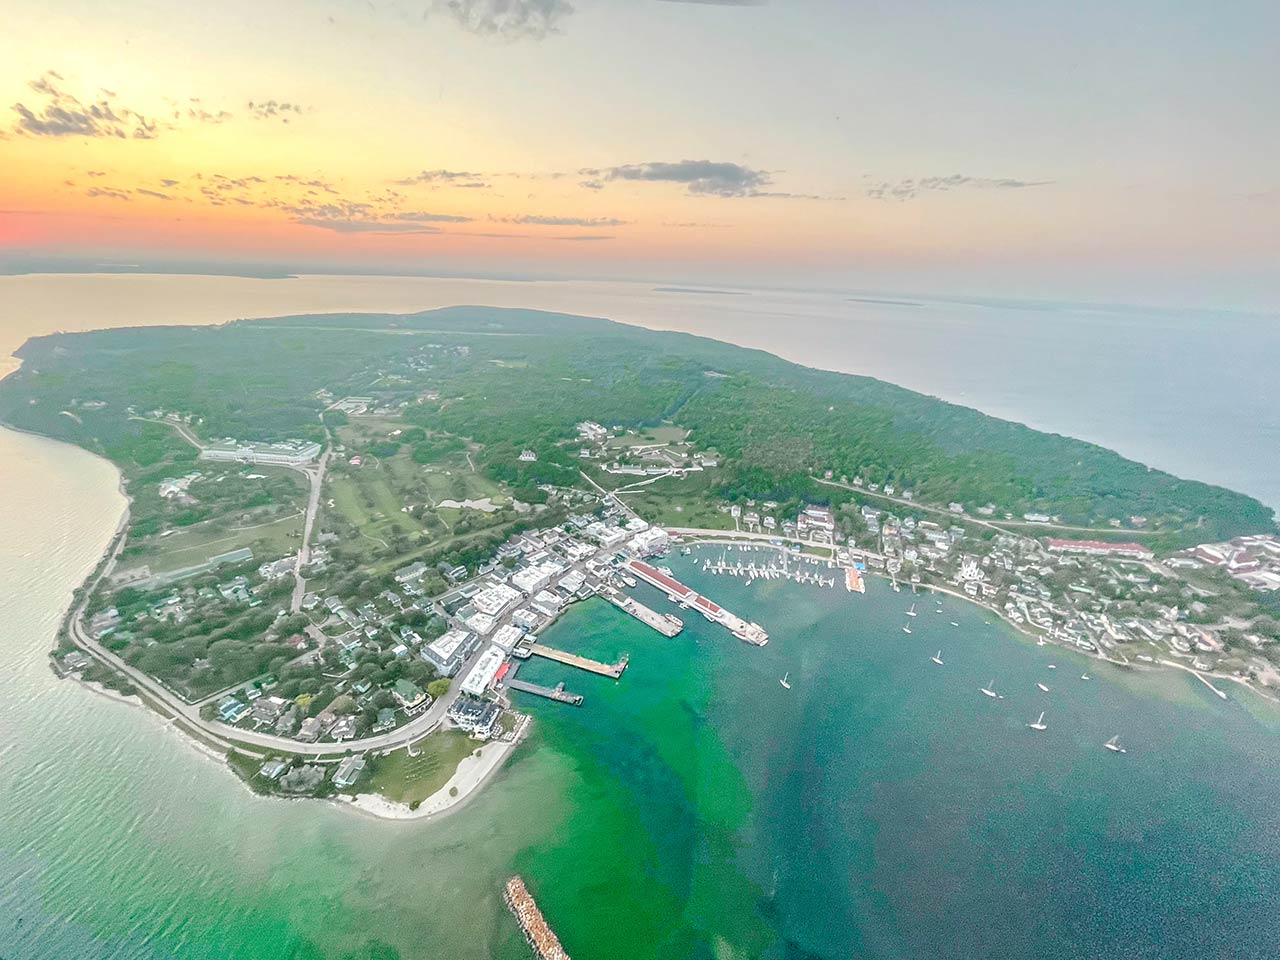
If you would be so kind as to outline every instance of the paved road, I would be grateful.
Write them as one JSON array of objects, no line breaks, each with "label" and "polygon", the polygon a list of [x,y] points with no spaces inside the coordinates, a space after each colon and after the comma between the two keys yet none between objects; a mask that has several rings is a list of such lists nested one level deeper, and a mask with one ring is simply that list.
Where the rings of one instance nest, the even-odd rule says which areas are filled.
[{"label": "paved road", "polygon": [[302,539],[295,567],[295,584],[290,606],[291,613],[300,612],[306,589],[306,581],[303,574],[303,570],[310,560],[310,542],[314,524],[317,515],[325,471],[331,452],[331,448],[328,444],[315,467],[294,467],[308,477],[310,489]]}]

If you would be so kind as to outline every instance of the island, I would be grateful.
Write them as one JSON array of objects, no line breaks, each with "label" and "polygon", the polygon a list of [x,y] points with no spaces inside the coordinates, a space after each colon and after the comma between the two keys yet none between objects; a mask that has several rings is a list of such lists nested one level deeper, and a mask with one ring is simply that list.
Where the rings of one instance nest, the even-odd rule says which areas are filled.
[{"label": "island", "polygon": [[[130,506],[101,563],[73,598],[52,657],[56,671],[133,696],[221,755],[253,790],[284,797],[336,797],[381,817],[439,816],[468,799],[517,747],[532,721],[512,705],[512,690],[590,710],[576,691],[521,681],[520,663],[537,656],[624,681],[628,650],[606,664],[544,645],[538,636],[573,603],[609,603],[669,638],[699,614],[749,646],[768,642],[768,626],[681,585],[660,557],[701,543],[706,567],[744,576],[785,576],[859,592],[867,574],[884,575],[895,589],[948,592],[985,607],[1027,634],[1137,669],[1165,666],[1192,671],[1217,692],[1234,682],[1272,698],[1280,682],[1280,546],[1272,510],[1249,496],[1148,468],[1095,445],[1042,433],[876,380],[801,367],[760,351],[593,318],[484,307],[460,307],[408,315],[345,314],[245,320],[214,327],[129,328],[34,338],[21,349],[22,368],[0,383],[0,419],[12,426],[82,446],[116,464]],[[676,604],[656,611],[628,592],[642,579]],[[744,544],[776,559],[744,560]]]}]

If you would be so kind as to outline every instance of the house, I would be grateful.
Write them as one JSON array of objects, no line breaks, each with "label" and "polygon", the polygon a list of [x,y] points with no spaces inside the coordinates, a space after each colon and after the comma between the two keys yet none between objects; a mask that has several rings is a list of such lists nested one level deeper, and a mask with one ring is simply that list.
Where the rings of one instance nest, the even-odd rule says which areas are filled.
[{"label": "house", "polygon": [[528,449],[523,449],[519,456],[518,460],[522,462],[537,462],[537,455],[535,451]]},{"label": "house", "polygon": [[332,778],[333,785],[340,789],[346,788],[352,785],[357,781],[365,766],[365,760],[361,757],[350,756],[343,759],[339,764]]},{"label": "house", "polygon": [[376,721],[371,728],[374,733],[381,732],[392,729],[396,726],[395,710],[392,708],[383,708],[378,711]]},{"label": "house", "polygon": [[423,660],[432,665],[444,676],[449,677],[454,675],[469,652],[474,635],[468,631],[456,628],[450,630],[430,643],[421,648],[420,655]]},{"label": "house", "polygon": [[289,770],[289,762],[281,759],[274,759],[263,764],[259,771],[259,775],[269,780],[273,781],[277,780]]},{"label": "house", "polygon": [[430,698],[422,689],[412,682],[403,678],[396,681],[391,690],[393,696],[399,704],[406,716],[415,716],[425,711],[431,702]]},{"label": "house", "polygon": [[249,707],[232,695],[228,695],[220,701],[217,708],[219,717],[223,723],[234,724],[249,714]]},{"label": "house", "polygon": [[427,571],[426,563],[420,562],[415,563],[399,569],[395,571],[394,578],[401,584],[419,580]]}]

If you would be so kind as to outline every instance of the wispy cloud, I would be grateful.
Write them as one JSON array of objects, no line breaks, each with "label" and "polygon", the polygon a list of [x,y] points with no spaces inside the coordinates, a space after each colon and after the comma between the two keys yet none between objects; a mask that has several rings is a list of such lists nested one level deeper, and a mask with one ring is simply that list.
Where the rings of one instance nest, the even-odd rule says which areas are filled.
[{"label": "wispy cloud", "polygon": [[979,189],[1020,189],[1052,185],[1053,180],[1026,180],[1011,178],[991,178],[954,174],[947,176],[936,176],[920,178],[905,178],[894,181],[881,180],[871,183],[865,190],[866,197],[876,200],[890,200],[905,201],[915,199],[928,192],[945,192],[958,189],[972,188]]},{"label": "wispy cloud", "polygon": [[43,98],[43,102],[30,106],[23,102],[12,104],[12,110],[19,116],[13,128],[18,133],[32,136],[137,139],[153,139],[159,135],[159,123],[137,111],[119,104],[115,92],[103,89],[96,100],[85,102],[62,89],[63,78],[56,72],[49,71],[28,85],[32,91]]},{"label": "wispy cloud", "polygon": [[488,175],[474,172],[439,169],[421,171],[417,174],[401,179],[392,181],[395,185],[404,186],[410,186],[420,184],[436,185],[443,184],[450,186],[464,188],[485,188],[489,186]]},{"label": "wispy cloud", "polygon": [[616,238],[610,235],[568,235],[552,237],[551,239],[559,241],[578,242],[588,242],[609,241]]},{"label": "wispy cloud", "polygon": [[437,234],[442,232],[439,228],[427,224],[379,221],[373,220],[349,220],[303,217],[298,217],[292,221],[300,225],[317,227],[344,234],[359,233],[386,234]]},{"label": "wispy cloud", "polygon": [[126,191],[110,187],[102,187],[94,186],[86,190],[86,196],[94,198],[103,198],[127,201],[131,200],[130,195]]},{"label": "wispy cloud", "polygon": [[139,195],[146,196],[167,201],[174,199],[173,196],[162,192],[144,188],[137,188],[134,192]]},{"label": "wispy cloud", "polygon": [[508,217],[492,218],[500,222],[524,225],[570,226],[593,227],[609,227],[625,225],[630,221],[606,217],[588,218],[565,216],[521,215]]},{"label": "wispy cloud", "polygon": [[290,118],[304,114],[306,108],[298,104],[286,101],[278,101],[274,99],[263,101],[249,101],[247,106],[250,116],[257,120],[278,120],[288,125]]},{"label": "wispy cloud", "polygon": [[506,40],[541,39],[558,32],[563,21],[576,10],[567,0],[432,0],[430,11],[447,15],[464,29],[476,35]]}]

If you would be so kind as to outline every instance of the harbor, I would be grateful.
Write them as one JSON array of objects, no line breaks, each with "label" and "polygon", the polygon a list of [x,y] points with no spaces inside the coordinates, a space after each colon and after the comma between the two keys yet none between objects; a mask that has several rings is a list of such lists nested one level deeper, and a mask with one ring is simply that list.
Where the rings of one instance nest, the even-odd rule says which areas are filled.
[{"label": "harbor", "polygon": [[[788,580],[798,583],[830,588],[836,585],[837,579],[834,574],[827,576],[822,573],[823,568],[835,568],[831,562],[812,557],[795,555],[788,551],[773,547],[752,546],[737,549],[739,553],[747,556],[730,557],[728,550],[722,552],[719,558],[703,560],[701,570],[717,575],[727,575],[742,578],[749,584],[757,580]],[[846,586],[850,591],[865,592],[860,576],[856,570],[846,568]],[[751,554],[762,550],[777,554],[775,558],[758,560]],[[848,578],[849,571],[854,574],[854,578]]]},{"label": "harbor", "polygon": [[521,877],[517,875],[509,878],[504,887],[504,901],[516,919],[537,960],[569,960],[569,955],[562,946],[558,938],[545,919]]}]

